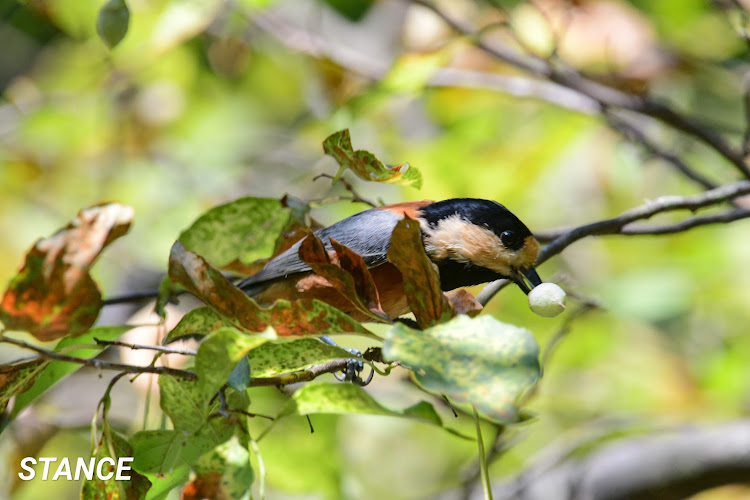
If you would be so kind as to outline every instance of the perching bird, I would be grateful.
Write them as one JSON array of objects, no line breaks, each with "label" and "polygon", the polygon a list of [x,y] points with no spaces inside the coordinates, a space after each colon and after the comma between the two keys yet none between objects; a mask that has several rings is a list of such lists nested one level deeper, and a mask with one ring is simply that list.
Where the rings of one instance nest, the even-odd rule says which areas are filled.
[{"label": "perching bird", "polygon": [[[386,258],[392,232],[398,222],[406,215],[419,222],[426,254],[438,266],[442,290],[446,291],[505,278],[511,279],[526,293],[542,282],[534,268],[539,250],[539,244],[528,229],[513,213],[497,202],[482,199],[460,198],[435,202],[428,200],[402,203],[370,209],[353,215],[315,233],[324,243],[328,251],[332,252],[330,237],[362,256],[373,277],[383,309],[389,317],[394,318],[410,312],[404,292],[401,274]],[[289,249],[270,260],[260,272],[242,281],[238,286],[259,303],[269,305],[278,299],[317,298],[357,317],[355,310],[349,301],[323,278],[312,273],[310,267],[298,257],[300,241]]]}]

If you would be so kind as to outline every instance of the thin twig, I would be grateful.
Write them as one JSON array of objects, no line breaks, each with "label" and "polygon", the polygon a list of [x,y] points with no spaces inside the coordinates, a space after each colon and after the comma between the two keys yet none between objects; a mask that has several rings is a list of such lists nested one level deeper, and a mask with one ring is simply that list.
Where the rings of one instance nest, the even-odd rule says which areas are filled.
[{"label": "thin twig", "polygon": [[655,215],[664,212],[685,209],[694,211],[704,207],[717,204],[750,193],[750,181],[739,181],[734,183],[721,186],[697,195],[687,196],[663,196],[627,211],[616,217],[587,224],[571,229],[548,233],[554,237],[553,241],[540,252],[537,264],[541,264],[574,242],[591,235],[617,234],[627,225],[633,222],[650,218]]},{"label": "thin twig", "polygon": [[81,358],[67,355],[45,349],[21,340],[15,339],[5,336],[0,336],[0,343],[8,343],[37,352],[40,358],[56,361],[61,361],[74,363],[92,367],[98,369],[115,370],[127,373],[145,373],[166,374],[185,379],[192,380],[196,380],[196,374],[191,371],[171,368],[167,367],[147,366],[137,366],[101,360],[97,358]]},{"label": "thin twig", "polygon": [[606,113],[607,120],[611,128],[618,131],[625,137],[632,142],[642,145],[648,153],[663,160],[668,164],[672,166],[686,177],[708,190],[716,188],[718,185],[699,172],[694,169],[681,157],[673,153],[663,149],[648,137],[644,131],[635,124],[627,121],[610,113]]},{"label": "thin twig", "polygon": [[169,354],[176,354],[188,356],[196,356],[198,351],[190,349],[177,349],[164,346],[154,345],[133,344],[120,341],[112,341],[95,338],[93,339],[98,345],[126,347],[135,350],[151,350]]},{"label": "thin twig", "polygon": [[[378,207],[379,205],[372,201],[359,195],[359,194],[354,188],[347,180],[342,177],[339,177],[338,181],[352,196],[347,198],[343,197],[336,197],[339,199],[347,199],[351,201],[365,204],[370,206],[374,208]],[[313,178],[313,181],[323,178],[334,179],[334,177],[328,174],[322,173]],[[320,200],[310,200],[311,203],[314,203]]]}]

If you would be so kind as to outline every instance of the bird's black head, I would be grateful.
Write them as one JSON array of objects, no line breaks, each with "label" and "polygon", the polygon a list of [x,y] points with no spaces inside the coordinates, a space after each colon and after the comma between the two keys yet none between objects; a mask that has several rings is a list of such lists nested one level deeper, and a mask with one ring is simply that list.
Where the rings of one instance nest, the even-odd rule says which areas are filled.
[{"label": "bird's black head", "polygon": [[[428,256],[438,265],[443,291],[478,284],[502,278],[512,279],[526,292],[542,282],[533,267],[538,256],[539,244],[528,229],[515,215],[502,205],[496,202],[482,199],[460,198],[436,202],[423,207],[420,211],[424,244]],[[530,288],[522,275],[532,284]]]}]

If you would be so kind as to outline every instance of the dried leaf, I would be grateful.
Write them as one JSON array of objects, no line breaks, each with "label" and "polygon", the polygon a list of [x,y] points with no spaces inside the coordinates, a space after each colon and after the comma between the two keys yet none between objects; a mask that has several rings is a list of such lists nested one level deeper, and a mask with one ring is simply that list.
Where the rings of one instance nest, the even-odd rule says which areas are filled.
[{"label": "dried leaf", "polygon": [[99,289],[89,274],[89,269],[104,247],[128,231],[133,215],[133,208],[115,203],[92,206],[80,211],[77,217],[66,227],[50,237],[37,241],[26,256],[25,264],[20,271],[11,281],[0,303],[0,319],[7,329],[28,331],[39,340],[48,341],[83,332],[90,328],[98,316],[102,303]]},{"label": "dried leaf", "polygon": [[[302,261],[308,264],[315,273],[328,281],[332,287],[339,291],[356,309],[368,317],[379,322],[391,322],[381,307],[373,279],[362,257],[343,245],[331,240],[336,252],[337,262],[333,264],[322,242],[316,235],[312,234],[301,243],[299,250],[299,256]],[[347,265],[347,269],[343,269],[343,265]]]},{"label": "dried leaf", "polygon": [[438,269],[426,254],[422,242],[419,223],[407,216],[397,224],[392,233],[390,247],[387,254],[387,259],[398,268],[404,278],[404,289],[409,306],[413,312],[417,322],[421,328],[427,328],[436,324],[449,320],[454,314],[451,304],[441,290]]},{"label": "dried leaf", "polygon": [[280,336],[324,335],[338,333],[355,333],[372,337],[373,335],[346,314],[318,300],[278,301],[268,308],[262,308],[239,289],[235,287],[215,269],[210,266],[203,258],[189,251],[178,241],[172,247],[169,264],[169,276],[234,324],[251,332],[261,332],[272,326]]}]

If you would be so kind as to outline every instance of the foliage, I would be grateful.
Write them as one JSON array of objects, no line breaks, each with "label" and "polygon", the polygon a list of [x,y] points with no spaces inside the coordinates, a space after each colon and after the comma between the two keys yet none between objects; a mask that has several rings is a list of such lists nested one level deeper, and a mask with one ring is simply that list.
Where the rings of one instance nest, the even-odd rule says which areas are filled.
[{"label": "foliage", "polygon": [[[181,234],[170,253],[168,277],[207,305],[190,311],[164,338],[169,343],[188,335],[202,336],[192,369],[159,374],[160,407],[174,428],[138,430],[129,440],[111,430],[107,417],[113,381],[103,399],[104,430],[95,457],[133,455],[137,479],[125,485],[113,480],[84,482],[82,498],[98,498],[102,495],[144,499],[151,485],[143,474],[181,475],[187,465],[196,475],[183,489],[184,498],[232,498],[244,495],[254,477],[247,444],[253,439],[246,428],[250,407],[246,392],[250,386],[274,382],[279,386],[301,380],[296,372],[353,357],[351,352],[310,339],[278,343],[282,337],[356,332],[377,341],[381,339],[344,313],[319,300],[278,301],[264,309],[232,284],[208,260],[186,248],[207,252],[213,262],[247,264],[261,256],[260,248],[271,254],[276,240],[283,242],[289,210],[275,200],[245,198],[211,209]],[[538,347],[530,334],[499,322],[465,317],[447,323],[455,314],[448,297],[441,291],[437,269],[424,252],[417,222],[406,217],[393,231],[388,258],[403,274],[408,301],[420,326],[431,327],[422,336],[399,325],[390,329],[384,348],[391,363],[400,361],[426,389],[479,409],[495,420],[511,424],[519,419],[515,403],[535,384],[539,376]],[[435,425],[463,438],[461,432],[445,425],[431,403],[423,401],[401,411],[388,409],[357,385],[315,383],[298,390],[278,412],[274,421],[293,415],[328,414],[367,414],[406,418]],[[300,241],[299,258],[349,300],[370,321],[393,323],[381,308],[374,282],[362,256],[332,239],[335,264],[319,238],[312,233]],[[42,350],[38,361],[9,365],[2,380],[3,406],[15,396],[19,411],[73,369],[50,371],[62,363],[45,358],[55,355]],[[83,265],[88,265],[114,236],[111,224],[89,223],[85,218],[54,236],[76,250],[78,242],[96,241]],[[83,304],[57,313],[57,336],[65,336],[57,348],[65,348],[73,338],[80,342],[116,340],[128,327],[97,328],[80,335],[75,320]],[[65,302],[65,295],[39,299],[27,295],[16,299],[3,309],[8,329],[24,329],[36,335],[48,321],[40,315],[14,323],[11,313],[17,309],[36,310],[41,302]],[[56,263],[70,260],[62,257],[48,259],[33,272],[37,289],[54,290],[55,281],[68,279],[69,270]],[[77,349],[67,360],[84,364],[96,351]],[[5,295],[11,295],[29,274],[24,267]],[[358,157],[373,165],[383,166],[373,155],[359,150]],[[119,208],[108,220],[120,222],[123,209]],[[101,311],[101,300],[84,307],[96,307],[94,317]],[[49,246],[37,243],[29,255]],[[434,364],[419,363],[424,355]],[[425,340],[434,336],[440,347]],[[96,206],[80,214],[97,213]],[[348,137],[348,130],[333,135]],[[374,180],[390,182],[389,176]],[[487,364],[487,354],[496,360]]]},{"label": "foliage", "polygon": [[[172,494],[224,497],[298,495],[328,498],[425,498],[440,493],[470,496],[477,480],[476,449],[486,452],[493,489],[511,497],[559,479],[591,492],[575,471],[609,470],[605,444],[618,438],[638,453],[638,436],[666,422],[689,426],[746,417],[748,325],[748,207],[746,81],[750,19],[747,2],[550,1],[430,2],[207,0],[64,2],[0,2],[3,40],[12,49],[0,62],[0,278],[4,284],[0,356],[0,462],[13,464],[16,456],[64,456],[90,446],[90,436],[79,431],[96,417],[91,455],[136,454],[139,479],[132,485],[20,481],[9,466],[0,471],[0,497],[34,498],[102,495],[159,498]],[[460,290],[443,295],[415,237],[419,228],[399,228],[390,258],[403,272],[420,333],[388,322],[359,257],[341,244],[326,254],[314,238],[304,240],[304,259],[370,320],[364,325],[326,304],[309,301],[262,308],[234,289],[231,277],[249,275],[316,229],[367,207],[406,200],[475,197],[498,200],[519,215],[543,242],[540,275],[566,288],[569,308],[556,320],[536,317],[515,287]],[[641,485],[652,472],[667,483],[632,496],[654,497],[682,484],[694,485],[691,494],[712,486],[701,479],[726,476],[714,470],[669,482],[684,462],[667,458],[644,473],[617,468],[620,484]],[[346,333],[337,342],[360,349],[366,372],[376,369],[373,385],[364,389],[331,380],[352,353],[319,341],[317,335]],[[134,315],[141,300],[109,301],[123,291],[153,291],[161,281],[155,316]],[[109,375],[130,372],[104,395],[105,418],[95,409]],[[531,338],[508,325],[523,325],[542,347],[537,367]],[[379,340],[398,365],[380,364]],[[689,453],[699,464],[711,449],[699,445]],[[464,396],[479,403],[478,430]],[[706,498],[748,495],[741,486]],[[470,332],[458,346],[449,339],[458,331]],[[484,434],[484,447],[461,438]],[[206,302],[194,309],[184,290]]]}]

